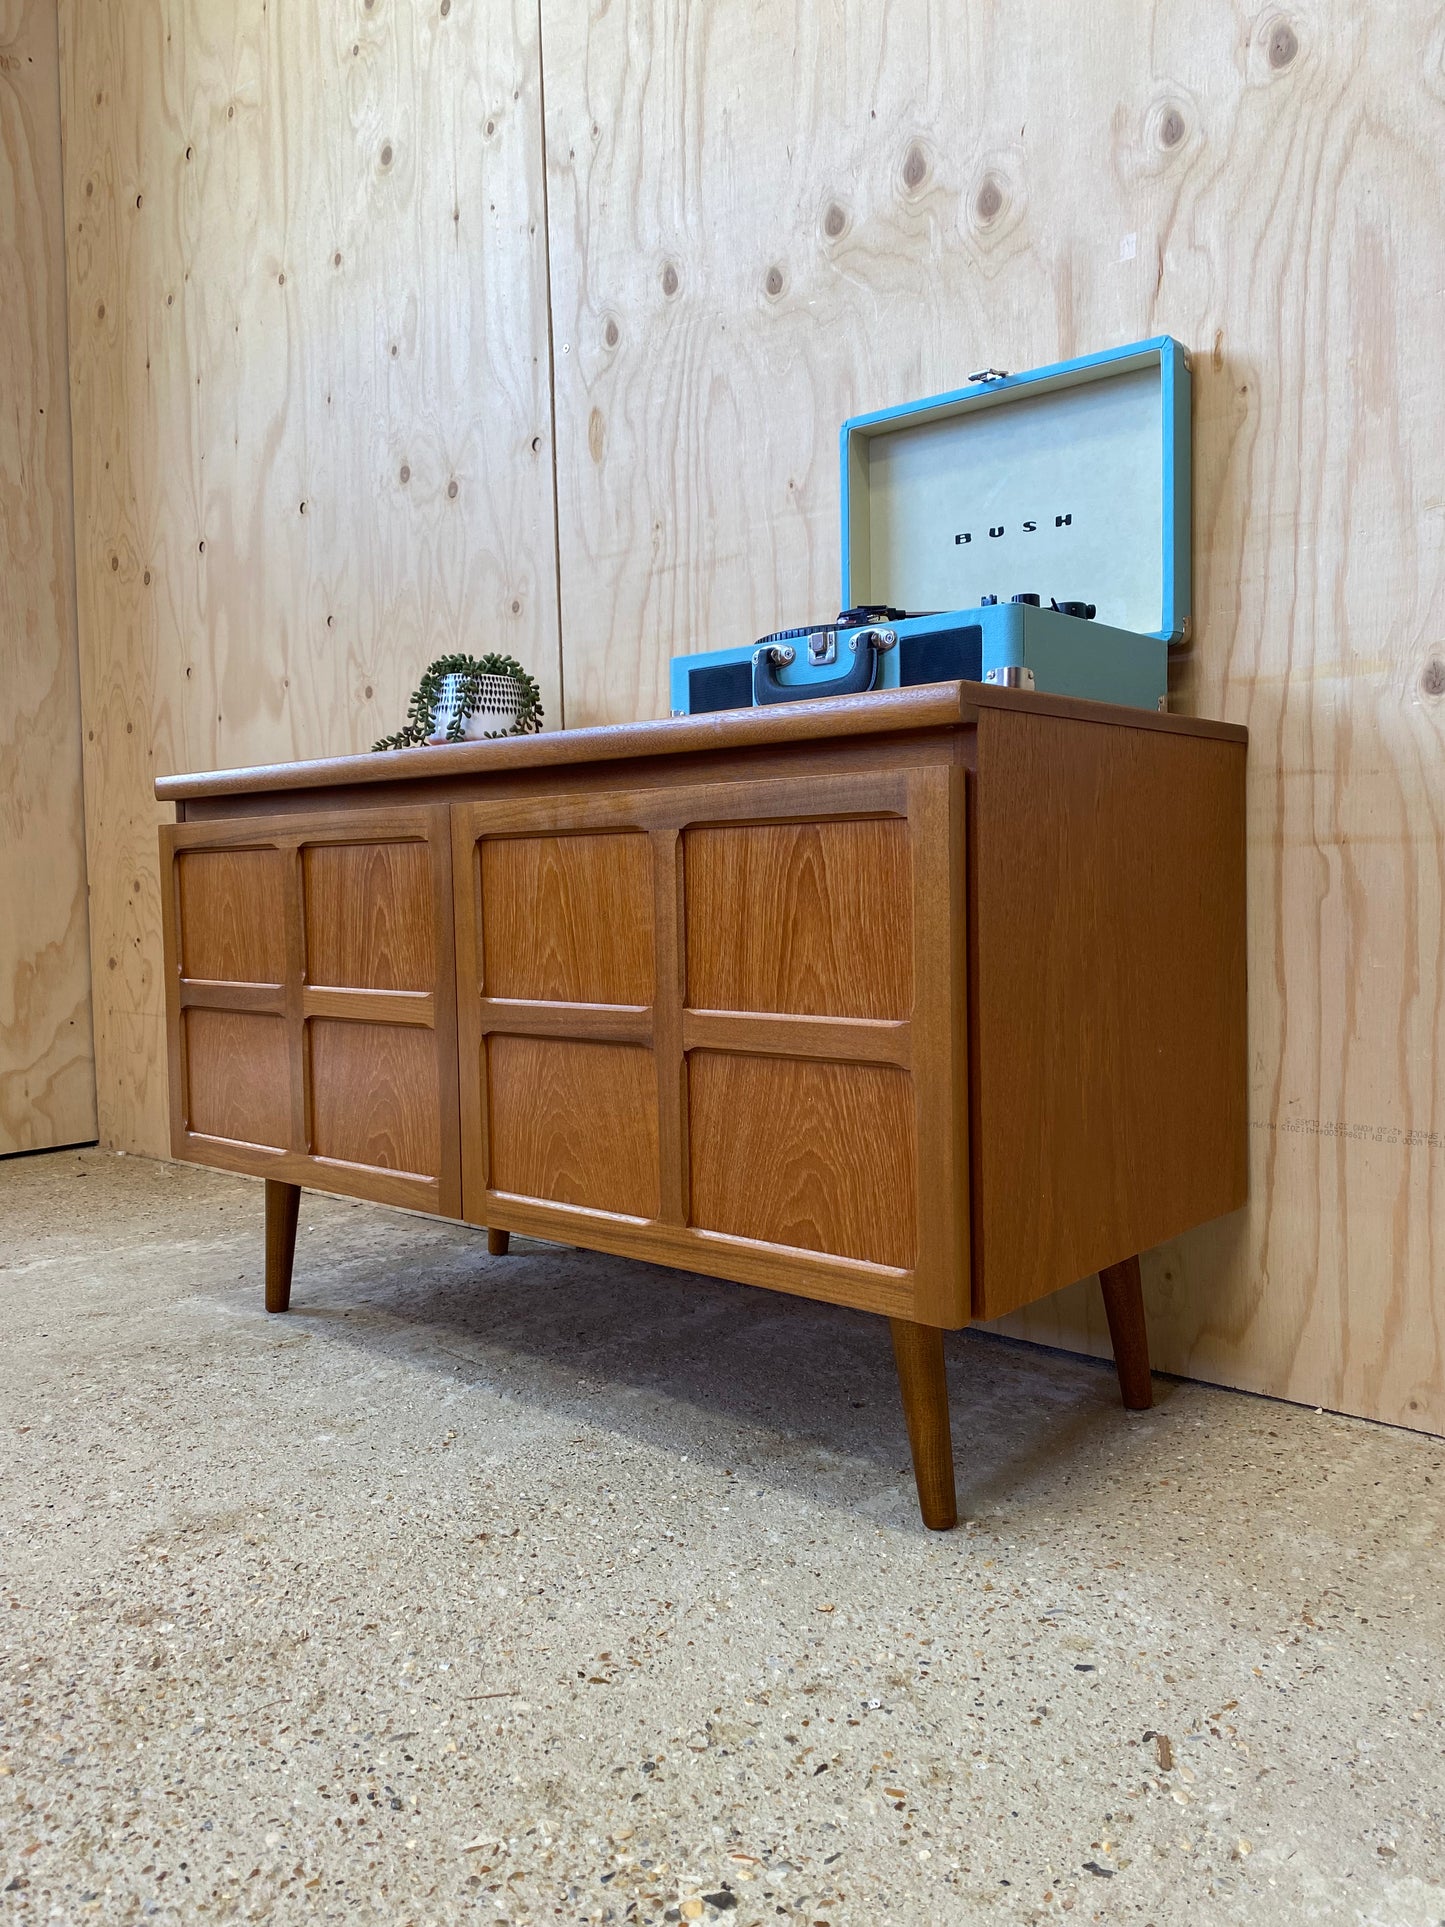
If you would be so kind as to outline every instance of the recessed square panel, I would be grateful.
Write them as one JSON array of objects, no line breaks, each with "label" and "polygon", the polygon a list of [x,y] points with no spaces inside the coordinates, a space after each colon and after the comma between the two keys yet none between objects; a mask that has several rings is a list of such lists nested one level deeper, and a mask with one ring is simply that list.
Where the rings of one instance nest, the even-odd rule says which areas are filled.
[{"label": "recessed square panel", "polygon": [[912,874],[908,824],[899,818],[695,827],[684,833],[688,1001],[692,1008],[867,1018],[908,1018],[912,1007]]},{"label": "recessed square panel", "polygon": [[177,857],[180,900],[181,974],[200,980],[280,984],[285,975],[285,891],[287,856],[277,849],[183,850]]},{"label": "recessed square panel", "polygon": [[189,1131],[242,1143],[284,1149],[289,1141],[291,1086],[285,1022],[276,1016],[192,1007],[182,1013],[186,1048],[186,1106]]},{"label": "recessed square panel", "polygon": [[435,1036],[429,1029],[314,1018],[307,1024],[311,1077],[312,1149],[317,1156],[384,1170],[436,1178],[441,1173],[441,1114]]},{"label": "recessed square panel", "polygon": [[658,1210],[658,1117],[656,1072],[651,1051],[635,1046],[494,1034],[485,1046],[492,1190],[641,1218],[654,1217]]},{"label": "recessed square panel", "polygon": [[436,974],[432,872],[429,845],[420,841],[308,845],[303,849],[307,982],[320,986],[424,991],[434,988]]},{"label": "recessed square panel", "polygon": [[637,833],[484,838],[480,844],[484,993],[492,997],[633,1005],[650,1004],[654,985],[652,864],[649,838]]},{"label": "recessed square panel", "polygon": [[917,1153],[912,1081],[899,1069],[715,1052],[694,1052],[688,1061],[691,1221],[696,1227],[773,1244],[850,1257],[904,1270],[913,1266],[917,1249]]}]

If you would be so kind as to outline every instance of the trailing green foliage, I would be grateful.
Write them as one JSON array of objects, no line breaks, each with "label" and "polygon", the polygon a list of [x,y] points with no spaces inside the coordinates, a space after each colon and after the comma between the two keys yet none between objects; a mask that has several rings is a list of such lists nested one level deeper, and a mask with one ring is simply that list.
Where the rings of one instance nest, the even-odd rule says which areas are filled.
[{"label": "trailing green foliage", "polygon": [[489,737],[539,732],[542,724],[543,712],[538,683],[513,657],[497,654],[474,657],[464,654],[452,654],[436,659],[427,669],[410,699],[404,728],[372,745],[378,751],[425,745],[432,733],[434,719],[446,677],[459,676],[458,704],[446,728],[446,741],[465,741],[465,721],[480,703],[483,676],[505,677],[517,685],[518,719],[508,727],[484,732]]}]

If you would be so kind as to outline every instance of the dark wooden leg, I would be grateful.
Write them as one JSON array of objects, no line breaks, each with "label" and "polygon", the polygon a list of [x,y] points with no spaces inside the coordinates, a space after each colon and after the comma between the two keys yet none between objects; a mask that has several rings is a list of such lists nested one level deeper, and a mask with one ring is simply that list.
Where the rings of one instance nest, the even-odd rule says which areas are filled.
[{"label": "dark wooden leg", "polygon": [[1128,1410],[1146,1410],[1154,1404],[1139,1259],[1133,1256],[1115,1265],[1102,1269],[1099,1275],[1123,1402]]},{"label": "dark wooden leg", "polygon": [[510,1246],[510,1233],[506,1230],[494,1228],[489,1228],[487,1233],[488,1247],[489,1254],[493,1256],[504,1256],[508,1254]]},{"label": "dark wooden leg", "polygon": [[301,1186],[283,1181],[267,1179],[265,1183],[265,1308],[268,1313],[285,1313],[289,1308]]},{"label": "dark wooden leg", "polygon": [[902,1319],[889,1319],[922,1517],[927,1528],[944,1532],[957,1524],[957,1511],[942,1331]]}]

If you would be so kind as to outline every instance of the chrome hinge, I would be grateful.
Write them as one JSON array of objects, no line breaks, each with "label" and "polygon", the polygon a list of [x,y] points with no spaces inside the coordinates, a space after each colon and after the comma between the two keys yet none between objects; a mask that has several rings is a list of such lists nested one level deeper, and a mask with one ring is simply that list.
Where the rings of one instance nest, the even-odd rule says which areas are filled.
[{"label": "chrome hinge", "polygon": [[1020,688],[1030,690],[1035,689],[1035,677],[1033,671],[1026,666],[1016,665],[1006,665],[989,670],[984,677],[985,684],[1005,688]]}]

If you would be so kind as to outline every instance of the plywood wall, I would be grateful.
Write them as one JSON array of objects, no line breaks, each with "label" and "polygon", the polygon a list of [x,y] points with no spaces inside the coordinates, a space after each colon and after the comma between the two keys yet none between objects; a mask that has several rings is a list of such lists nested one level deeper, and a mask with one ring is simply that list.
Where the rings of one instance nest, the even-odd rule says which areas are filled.
[{"label": "plywood wall", "polygon": [[[610,8],[544,0],[563,638],[570,723],[664,714],[667,659],[838,607],[836,436],[843,416],[960,384],[980,364],[1018,369],[1168,330],[1196,350],[1196,635],[1177,667],[1176,706],[1251,727],[1252,1206],[1152,1258],[1148,1271],[1159,1361],[1167,1368],[1445,1431],[1445,739],[1445,380],[1445,23],[1433,4],[1272,6],[1103,0],[1089,7],[780,0],[640,0]],[[1105,1344],[1092,1296],[1075,1290],[1013,1327],[1062,1344]]]},{"label": "plywood wall", "polygon": [[[629,0],[628,5],[470,1],[61,0],[79,577],[102,1131],[113,1145],[162,1152],[166,1143],[152,777],[160,771],[359,748],[394,720],[420,663],[443,647],[508,647],[533,666],[558,719],[558,600],[569,724],[663,714],[670,653],[731,643],[838,606],[837,426],[845,415],[955,385],[980,363],[1019,368],[1169,330],[1196,351],[1196,631],[1175,673],[1176,705],[1251,726],[1252,1207],[1150,1259],[1158,1358],[1168,1368],[1445,1431],[1445,1082],[1439,1075],[1445,971],[1445,390],[1437,369],[1445,315],[1445,23],[1425,0],[1377,8],[1103,0],[1087,8],[902,0]],[[1014,1327],[1059,1343],[1104,1347],[1094,1297],[1075,1290]],[[554,522],[549,354],[556,382]]]},{"label": "plywood wall", "polygon": [[0,1154],[89,1140],[95,1136],[95,1088],[91,1037],[67,385],[58,54],[54,0],[0,0]]},{"label": "plywood wall", "polygon": [[550,724],[560,711],[537,19],[533,0],[225,0],[61,0],[71,375],[100,1114],[104,1142],[163,1156],[168,1148],[153,778],[164,772],[358,750],[398,724],[420,669],[443,650],[509,651],[538,676]]}]

